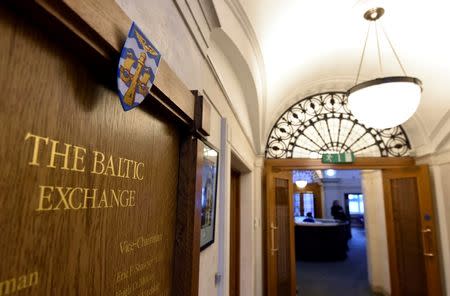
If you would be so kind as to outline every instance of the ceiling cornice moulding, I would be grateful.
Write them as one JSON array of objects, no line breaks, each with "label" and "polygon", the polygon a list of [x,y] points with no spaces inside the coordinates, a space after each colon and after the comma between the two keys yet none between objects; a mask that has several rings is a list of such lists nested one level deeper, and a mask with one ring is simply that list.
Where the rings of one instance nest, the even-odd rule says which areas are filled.
[{"label": "ceiling cornice moulding", "polygon": [[[261,94],[262,106],[261,115],[266,113],[267,80],[262,50],[256,34],[252,25],[244,9],[239,0],[225,0],[230,9],[240,24],[250,43],[254,52],[256,61],[257,61],[260,78],[261,86]],[[265,127],[265,116],[262,116],[261,126]]]}]

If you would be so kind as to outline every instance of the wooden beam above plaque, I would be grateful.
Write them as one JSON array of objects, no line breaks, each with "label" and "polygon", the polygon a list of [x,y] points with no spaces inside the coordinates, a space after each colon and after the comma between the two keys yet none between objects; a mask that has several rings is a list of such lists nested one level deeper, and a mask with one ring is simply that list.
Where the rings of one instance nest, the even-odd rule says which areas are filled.
[{"label": "wooden beam above plaque", "polygon": [[[117,57],[120,52],[132,22],[114,0],[65,0],[61,1],[41,0],[36,0],[37,4],[39,5],[56,18],[102,56],[107,59],[116,62]],[[194,121],[195,97],[178,77],[164,60],[163,55],[151,93],[167,107],[171,109],[174,114],[187,123]]]},{"label": "wooden beam above plaque", "polygon": [[199,136],[205,138],[210,135],[210,131],[211,125],[210,121],[211,113],[211,105],[204,95],[199,91],[192,91],[196,98],[195,113],[195,120],[194,126],[195,130]]}]

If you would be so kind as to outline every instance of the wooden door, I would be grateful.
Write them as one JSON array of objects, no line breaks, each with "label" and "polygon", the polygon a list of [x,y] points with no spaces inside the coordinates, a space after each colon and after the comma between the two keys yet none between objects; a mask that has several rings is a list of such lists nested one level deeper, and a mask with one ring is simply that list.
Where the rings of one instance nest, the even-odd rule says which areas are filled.
[{"label": "wooden door", "polygon": [[230,197],[230,279],[229,296],[239,296],[240,284],[239,286],[240,276],[240,193],[240,183],[239,181],[240,177],[240,173],[236,171],[232,170],[231,172]]},{"label": "wooden door", "polygon": [[294,238],[293,192],[292,179],[290,171],[277,173],[269,172],[267,174],[266,215],[266,255],[267,269],[268,296],[276,296],[295,295],[296,285]]},{"label": "wooden door", "polygon": [[383,170],[383,181],[386,209],[386,215],[392,292],[393,296],[407,295],[412,296],[437,296],[441,295],[441,288],[438,256],[437,250],[435,220],[428,167],[423,165],[409,168]]}]

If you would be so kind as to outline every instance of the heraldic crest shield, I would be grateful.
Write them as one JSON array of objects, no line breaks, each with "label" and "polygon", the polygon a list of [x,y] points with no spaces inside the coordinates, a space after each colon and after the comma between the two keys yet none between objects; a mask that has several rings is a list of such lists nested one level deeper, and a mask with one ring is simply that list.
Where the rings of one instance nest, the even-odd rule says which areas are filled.
[{"label": "heraldic crest shield", "polygon": [[154,81],[161,58],[161,54],[159,52],[142,32],[134,22],[133,22],[122,50],[120,57],[117,75],[118,90],[121,103],[124,110],[127,111],[139,105],[145,98],[148,94],[151,87]]}]

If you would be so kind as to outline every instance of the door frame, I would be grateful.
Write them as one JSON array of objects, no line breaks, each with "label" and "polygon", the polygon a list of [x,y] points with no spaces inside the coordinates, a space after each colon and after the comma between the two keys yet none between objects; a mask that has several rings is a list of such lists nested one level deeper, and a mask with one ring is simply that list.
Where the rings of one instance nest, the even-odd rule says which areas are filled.
[{"label": "door frame", "polygon": [[[304,170],[334,169],[337,170],[352,170],[379,169],[410,168],[416,166],[415,159],[411,157],[358,157],[353,163],[345,164],[323,164],[320,159],[299,158],[287,159],[266,159],[264,169],[264,179],[266,183],[266,196],[264,199],[264,211],[263,216],[266,221],[263,233],[263,238],[265,242],[263,245],[264,263],[264,284],[268,292],[270,288],[268,270],[270,264],[268,261],[268,253],[270,250],[270,224],[273,217],[267,216],[268,208],[268,196],[271,178],[273,178],[273,174],[281,171]],[[391,288],[399,284],[392,281],[399,280],[391,276]],[[388,238],[394,234],[388,233],[392,230],[387,227],[387,234]],[[295,264],[295,256],[291,258],[291,264]],[[393,264],[392,260],[389,260],[390,270]],[[388,249],[390,258],[391,248],[389,245]],[[294,224],[293,219],[290,223]]]},{"label": "door frame", "polygon": [[[240,179],[241,175],[240,171],[231,168],[230,172],[230,241],[229,239],[230,246],[230,250],[229,263],[230,267],[229,274],[230,274],[229,281],[229,295],[240,296],[240,249],[241,221],[240,217],[241,213]],[[234,184],[234,190],[232,187]],[[231,227],[232,224],[235,227]]]}]

